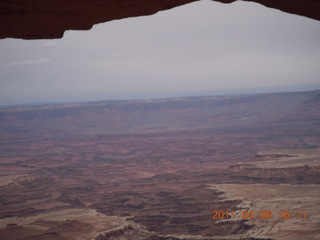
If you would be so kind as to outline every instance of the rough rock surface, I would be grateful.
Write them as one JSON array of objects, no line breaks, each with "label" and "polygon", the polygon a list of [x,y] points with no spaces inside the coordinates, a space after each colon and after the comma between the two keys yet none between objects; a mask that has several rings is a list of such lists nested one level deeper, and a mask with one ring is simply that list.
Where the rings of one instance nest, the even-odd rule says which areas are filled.
[{"label": "rough rock surface", "polygon": [[[196,1],[194,0],[159,0],[155,1],[145,0],[92,0],[88,1],[78,0],[48,0],[44,1],[40,0],[0,0],[0,38],[44,39],[61,38],[66,30],[89,30],[95,24],[117,19],[154,14],[159,11],[170,9],[188,3]],[[279,9],[283,11],[300,15],[315,19],[320,20],[320,2],[317,0],[280,0],[253,0],[268,7]],[[236,0],[215,0],[224,3],[230,3]]]}]

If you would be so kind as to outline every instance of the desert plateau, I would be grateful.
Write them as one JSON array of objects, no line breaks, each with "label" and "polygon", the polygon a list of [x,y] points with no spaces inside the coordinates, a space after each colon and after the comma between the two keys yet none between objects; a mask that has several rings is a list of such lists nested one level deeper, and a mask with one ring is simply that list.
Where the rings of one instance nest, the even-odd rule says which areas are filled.
[{"label": "desert plateau", "polygon": [[134,239],[155,240],[210,239],[295,240],[302,239],[315,240],[320,238],[320,91],[175,98],[147,100],[114,101],[31,106],[4,107],[0,109],[0,239],[13,240],[113,240]]}]

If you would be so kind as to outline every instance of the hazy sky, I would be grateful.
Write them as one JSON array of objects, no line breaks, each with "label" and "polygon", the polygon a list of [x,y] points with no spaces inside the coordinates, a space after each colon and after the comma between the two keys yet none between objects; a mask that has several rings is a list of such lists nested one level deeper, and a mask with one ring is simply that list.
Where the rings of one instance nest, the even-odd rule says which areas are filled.
[{"label": "hazy sky", "polygon": [[67,31],[62,39],[54,40],[28,40],[8,39],[0,40],[0,105],[45,102],[90,101],[121,99],[133,99],[215,94],[273,91],[287,91],[320,89],[320,22],[303,17],[284,13],[278,10],[270,9],[258,4],[239,1],[231,4],[223,4],[206,0],[189,4],[150,16],[125,19],[96,25],[90,31]]}]

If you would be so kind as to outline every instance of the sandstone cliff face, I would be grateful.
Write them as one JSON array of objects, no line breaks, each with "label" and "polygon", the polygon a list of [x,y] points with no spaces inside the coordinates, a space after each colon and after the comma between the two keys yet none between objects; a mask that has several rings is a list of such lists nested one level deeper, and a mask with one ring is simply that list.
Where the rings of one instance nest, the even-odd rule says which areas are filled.
[{"label": "sandstone cliff face", "polygon": [[[0,0],[0,38],[44,39],[61,38],[66,30],[88,30],[95,24],[122,18],[149,15],[153,14],[159,11],[170,9],[188,3],[196,1],[194,0],[159,0],[155,1],[145,0],[93,0],[89,1],[75,0],[66,1],[64,0],[48,0],[44,1],[38,0],[29,1],[23,0]],[[280,0],[253,0],[255,2],[290,13],[298,14],[304,16],[315,19],[320,20],[320,4],[318,0]],[[234,2],[236,0],[217,0],[215,1],[226,3]]]}]

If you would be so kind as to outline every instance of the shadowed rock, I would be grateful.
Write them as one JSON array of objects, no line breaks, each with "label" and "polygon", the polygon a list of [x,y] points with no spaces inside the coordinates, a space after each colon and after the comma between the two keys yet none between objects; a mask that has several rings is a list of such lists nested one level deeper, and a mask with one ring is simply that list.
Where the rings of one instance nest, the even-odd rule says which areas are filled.
[{"label": "shadowed rock", "polygon": [[[155,14],[159,11],[170,9],[185,4],[196,1],[194,0],[159,0],[155,1],[145,0],[93,0],[89,1],[75,0],[66,1],[64,0],[48,0],[44,1],[38,0],[31,1],[21,0],[0,0],[0,38],[44,39],[62,38],[65,30],[89,30],[95,24],[118,19]],[[298,0],[294,1],[290,0],[254,0],[257,2],[269,7],[319,20],[320,20],[320,4],[318,0]],[[229,3],[236,1],[234,0],[217,0],[218,2]]]}]

